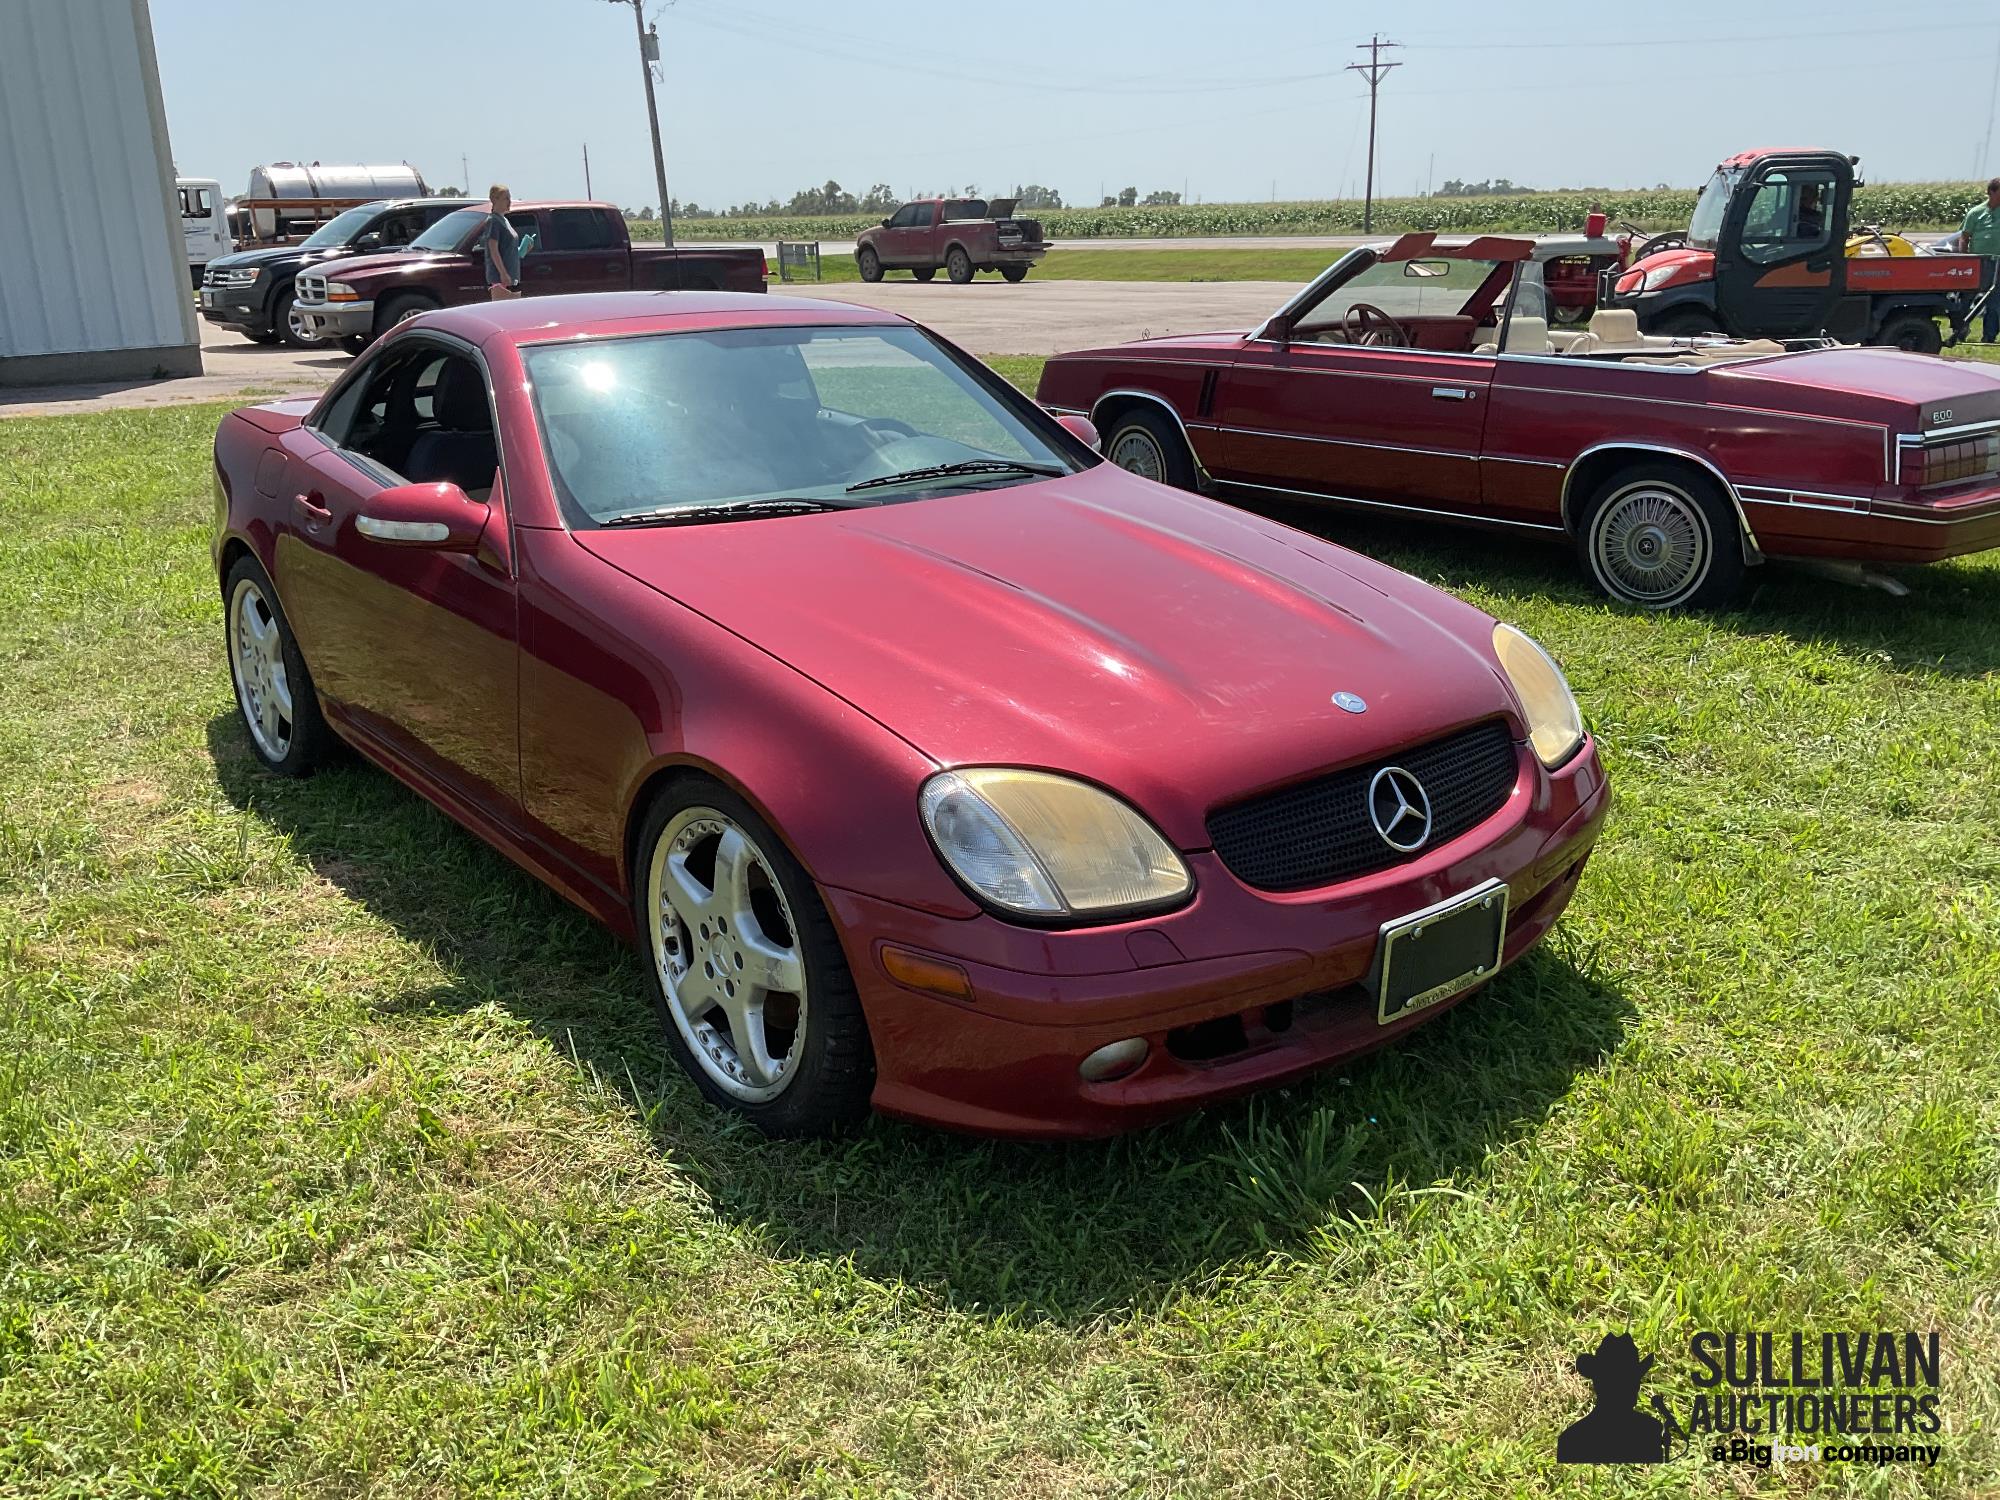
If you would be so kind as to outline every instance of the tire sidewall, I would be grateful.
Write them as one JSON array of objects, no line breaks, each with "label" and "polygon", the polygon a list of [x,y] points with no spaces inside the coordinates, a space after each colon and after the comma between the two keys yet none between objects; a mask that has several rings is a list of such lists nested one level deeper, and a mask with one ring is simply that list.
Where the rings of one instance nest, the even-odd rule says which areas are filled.
[{"label": "tire sidewall", "polygon": [[859,275],[864,282],[872,284],[881,281],[883,270],[878,253],[871,247],[864,247],[857,253],[857,267]]},{"label": "tire sidewall", "polygon": [[967,284],[972,280],[975,269],[972,264],[968,253],[961,247],[953,247],[946,255],[946,268],[949,279],[956,284]]},{"label": "tire sidewall", "polygon": [[[874,1065],[851,972],[818,888],[781,838],[747,800],[707,776],[691,775],[675,780],[652,799],[634,842],[629,891],[644,978],[669,1049],[684,1072],[710,1103],[738,1115],[773,1137],[834,1134],[866,1119]],[[728,817],[753,839],[779,884],[797,927],[794,935],[807,972],[806,1034],[796,1074],[777,1096],[753,1103],[730,1094],[711,1078],[694,1055],[675,1016],[661,976],[655,942],[658,921],[650,910],[648,885],[655,849],[676,815],[692,807],[709,808]],[[859,1027],[868,1067],[858,1089],[836,1059],[834,1031],[844,1024]]]},{"label": "tire sidewall", "polygon": [[[266,572],[254,557],[242,557],[231,567],[223,586],[225,653],[233,695],[246,742],[259,762],[275,774],[293,777],[309,776],[322,759],[330,736],[319,709],[315,689],[278,595]],[[252,584],[268,606],[279,634],[287,681],[293,699],[292,734],[285,756],[273,759],[249,730],[248,714],[233,641],[235,602],[240,587]]]},{"label": "tire sidewall", "polygon": [[1192,459],[1180,434],[1163,417],[1142,407],[1119,418],[1104,441],[1103,452],[1109,461],[1123,436],[1134,430],[1144,432],[1161,455],[1162,482],[1175,488],[1192,491],[1197,488],[1197,478]]},{"label": "tire sidewall", "polygon": [[[1581,516],[1576,539],[1584,566],[1601,592],[1624,606],[1655,612],[1716,607],[1732,602],[1741,590],[1746,571],[1739,528],[1733,511],[1712,482],[1670,464],[1637,464],[1618,471],[1596,489]],[[1608,512],[1618,499],[1642,487],[1669,491],[1685,502],[1703,531],[1705,559],[1698,573],[1672,596],[1662,599],[1639,599],[1625,592],[1603,564],[1600,554],[1600,534]]]}]

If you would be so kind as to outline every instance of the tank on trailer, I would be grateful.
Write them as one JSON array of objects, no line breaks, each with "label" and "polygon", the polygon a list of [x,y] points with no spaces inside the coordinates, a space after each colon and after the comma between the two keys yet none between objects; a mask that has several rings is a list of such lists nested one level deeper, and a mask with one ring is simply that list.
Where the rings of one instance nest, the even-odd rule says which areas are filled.
[{"label": "tank on trailer", "polygon": [[[407,163],[385,164],[304,164],[286,161],[253,167],[244,199],[250,200],[300,200],[322,205],[328,201],[363,202],[429,195],[422,173]],[[303,207],[296,218],[281,208],[258,207],[254,212],[255,234],[260,238],[272,238],[287,232],[291,223],[308,224],[323,216]]]}]

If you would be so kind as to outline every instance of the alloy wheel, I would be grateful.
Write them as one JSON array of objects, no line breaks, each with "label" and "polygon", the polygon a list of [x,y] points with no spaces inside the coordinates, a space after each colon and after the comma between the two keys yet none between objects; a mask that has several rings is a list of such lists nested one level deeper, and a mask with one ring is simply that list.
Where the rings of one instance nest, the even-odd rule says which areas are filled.
[{"label": "alloy wheel", "polygon": [[749,832],[723,812],[697,805],[674,815],[655,844],[648,879],[646,912],[650,948],[673,1021],[705,1075],[732,1097],[753,1104],[778,1096],[796,1077],[803,1054],[808,1012],[808,980],[796,922],[769,859]]},{"label": "alloy wheel", "polygon": [[240,580],[229,602],[229,648],[239,707],[249,732],[264,755],[273,762],[282,762],[290,751],[294,727],[292,693],[284,657],[282,631],[272,607],[254,580]]},{"label": "alloy wheel", "polygon": [[1621,595],[1640,604],[1672,605],[1699,584],[1709,565],[1710,540],[1704,519],[1688,496],[1665,486],[1645,484],[1620,492],[1603,505],[1595,518],[1591,547],[1604,579]]}]

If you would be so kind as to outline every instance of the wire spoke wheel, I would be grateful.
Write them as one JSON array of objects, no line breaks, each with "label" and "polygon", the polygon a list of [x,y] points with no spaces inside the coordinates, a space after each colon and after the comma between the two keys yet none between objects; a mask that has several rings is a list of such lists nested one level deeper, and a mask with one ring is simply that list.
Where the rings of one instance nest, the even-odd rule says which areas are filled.
[{"label": "wire spoke wheel", "polygon": [[230,598],[228,627],[230,658],[239,707],[249,732],[264,755],[273,762],[283,761],[292,746],[294,702],[284,656],[282,632],[272,607],[254,579],[240,579]]},{"label": "wire spoke wheel", "polygon": [[768,857],[745,828],[722,811],[697,805],[675,814],[655,843],[647,882],[648,942],[673,1022],[706,1076],[728,1095],[750,1104],[777,1098],[796,1077],[803,1056],[808,1014],[807,968],[796,921]]},{"label": "wire spoke wheel", "polygon": [[1112,463],[1136,475],[1167,484],[1165,456],[1157,440],[1143,426],[1127,426],[1115,435],[1107,455]]},{"label": "wire spoke wheel", "polygon": [[1709,565],[1711,542],[1705,521],[1688,497],[1665,486],[1646,484],[1623,490],[1603,505],[1596,517],[1590,544],[1602,574],[1624,597],[1643,604],[1663,605],[1676,602],[1700,583]]}]

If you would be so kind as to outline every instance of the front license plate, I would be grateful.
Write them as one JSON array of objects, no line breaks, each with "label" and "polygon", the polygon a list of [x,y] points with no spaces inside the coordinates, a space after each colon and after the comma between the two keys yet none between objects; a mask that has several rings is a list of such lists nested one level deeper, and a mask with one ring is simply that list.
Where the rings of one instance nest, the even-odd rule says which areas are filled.
[{"label": "front license plate", "polygon": [[1380,1023],[1387,1024],[1471,987],[1499,969],[1504,945],[1510,893],[1507,884],[1494,879],[1461,895],[1381,926],[1374,977]]},{"label": "front license plate", "polygon": [[212,308],[218,305],[218,298],[216,292],[209,290],[202,290],[200,298],[201,305],[206,308]]}]

